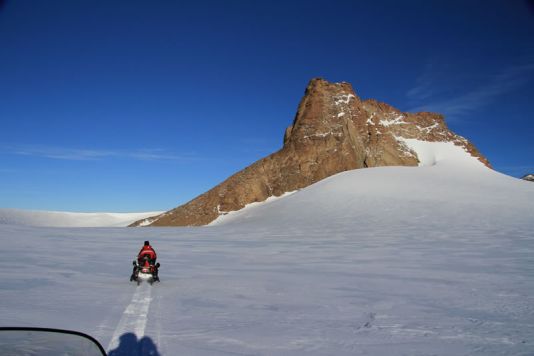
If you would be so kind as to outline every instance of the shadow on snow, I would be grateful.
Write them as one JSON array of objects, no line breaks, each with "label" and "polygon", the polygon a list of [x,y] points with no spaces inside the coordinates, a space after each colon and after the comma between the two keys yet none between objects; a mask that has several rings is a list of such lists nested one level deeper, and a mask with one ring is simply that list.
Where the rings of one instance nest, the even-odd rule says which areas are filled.
[{"label": "shadow on snow", "polygon": [[134,356],[160,356],[160,355],[155,344],[150,337],[145,336],[138,340],[136,335],[130,332],[124,334],[120,336],[119,342],[120,342],[117,348],[113,350],[109,351],[108,356],[127,356],[125,355]]}]

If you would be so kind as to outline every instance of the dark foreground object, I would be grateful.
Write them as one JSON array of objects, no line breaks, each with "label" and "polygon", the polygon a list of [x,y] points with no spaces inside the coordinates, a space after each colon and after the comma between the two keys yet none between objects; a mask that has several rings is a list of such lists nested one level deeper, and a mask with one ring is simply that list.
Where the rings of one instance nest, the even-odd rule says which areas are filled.
[{"label": "dark foreground object", "polygon": [[68,355],[106,356],[106,352],[100,343],[91,336],[80,332],[68,330],[44,328],[24,327],[0,327],[0,345],[2,345],[2,355],[39,355],[43,356]]}]

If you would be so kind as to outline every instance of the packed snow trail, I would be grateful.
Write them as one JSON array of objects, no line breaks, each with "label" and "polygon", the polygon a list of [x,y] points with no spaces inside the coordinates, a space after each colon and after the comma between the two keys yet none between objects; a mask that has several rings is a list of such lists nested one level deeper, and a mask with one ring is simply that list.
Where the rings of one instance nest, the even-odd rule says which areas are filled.
[{"label": "packed snow trail", "polygon": [[145,334],[145,330],[147,322],[149,309],[150,307],[152,287],[147,283],[141,283],[136,289],[130,304],[126,308],[114,332],[111,340],[108,346],[107,351],[109,352],[115,349],[119,346],[119,340],[121,336],[127,333],[134,333],[138,340],[143,338]]}]

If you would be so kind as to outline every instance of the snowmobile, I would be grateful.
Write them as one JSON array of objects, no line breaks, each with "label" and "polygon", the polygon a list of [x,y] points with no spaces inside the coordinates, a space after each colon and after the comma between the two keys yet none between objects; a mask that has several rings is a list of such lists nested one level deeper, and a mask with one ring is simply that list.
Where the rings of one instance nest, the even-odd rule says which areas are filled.
[{"label": "snowmobile", "polygon": [[129,281],[136,281],[139,286],[143,280],[148,281],[149,285],[160,281],[158,274],[160,263],[153,264],[149,257],[146,255],[141,258],[133,261],[134,269]]}]

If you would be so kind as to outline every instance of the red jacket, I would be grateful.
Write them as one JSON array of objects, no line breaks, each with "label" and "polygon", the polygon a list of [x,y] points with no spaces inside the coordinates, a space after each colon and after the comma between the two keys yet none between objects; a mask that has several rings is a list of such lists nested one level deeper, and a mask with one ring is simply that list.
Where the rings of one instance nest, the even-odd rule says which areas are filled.
[{"label": "red jacket", "polygon": [[141,259],[144,255],[148,255],[151,260],[155,260],[157,257],[157,255],[154,249],[149,244],[148,246],[144,245],[140,251],[138,255],[138,259]]}]

